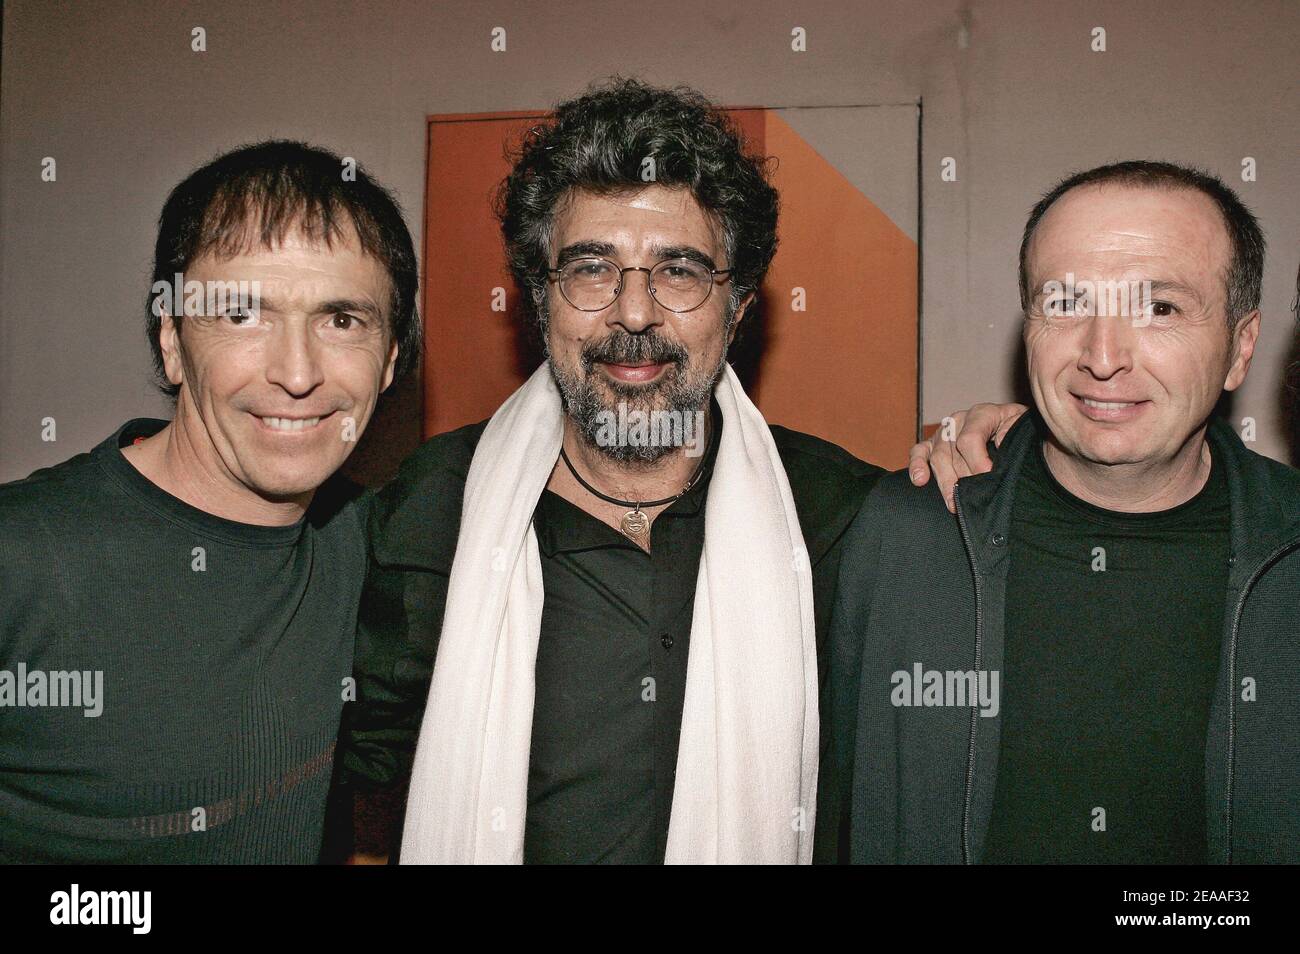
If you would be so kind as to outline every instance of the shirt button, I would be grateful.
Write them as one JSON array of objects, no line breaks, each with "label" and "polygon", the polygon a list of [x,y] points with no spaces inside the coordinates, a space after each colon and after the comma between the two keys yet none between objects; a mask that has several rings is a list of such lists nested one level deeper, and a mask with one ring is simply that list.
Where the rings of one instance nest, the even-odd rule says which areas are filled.
[{"label": "shirt button", "polygon": [[995,547],[1001,547],[1005,545],[1006,541],[1006,536],[1001,533],[994,533],[992,536],[992,542]]},{"label": "shirt button", "polygon": [[670,634],[663,634],[661,637],[661,643],[666,651],[672,648],[674,640]]}]

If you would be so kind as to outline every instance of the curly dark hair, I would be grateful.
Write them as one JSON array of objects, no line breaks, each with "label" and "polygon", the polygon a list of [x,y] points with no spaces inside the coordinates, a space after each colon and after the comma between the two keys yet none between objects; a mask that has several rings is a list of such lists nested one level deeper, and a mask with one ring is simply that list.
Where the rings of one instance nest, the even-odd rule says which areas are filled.
[{"label": "curly dark hair", "polygon": [[[266,140],[222,154],[189,175],[170,193],[159,216],[152,283],[167,283],[207,252],[232,255],[249,246],[273,247],[293,228],[299,228],[309,239],[330,245],[350,225],[355,229],[363,252],[381,262],[391,279],[390,328],[399,346],[394,382],[418,365],[423,334],[417,310],[418,266],[410,234],[396,199],[358,164],[353,179],[342,178],[342,157],[329,150],[292,140]],[[166,379],[160,342],[161,321],[152,287],[146,302],[146,332],[151,347],[159,389],[174,398],[180,389]]]},{"label": "curly dark hair", "polygon": [[512,156],[514,167],[497,191],[496,204],[508,260],[526,309],[534,317],[544,322],[543,297],[555,209],[573,188],[608,194],[647,186],[641,174],[646,157],[654,158],[656,184],[687,189],[720,229],[733,274],[728,320],[746,295],[758,290],[777,247],[778,192],[769,182],[768,159],[752,154],[731,120],[701,94],[688,88],[656,88],[638,80],[615,77],[558,106],[550,120],[529,130]]}]

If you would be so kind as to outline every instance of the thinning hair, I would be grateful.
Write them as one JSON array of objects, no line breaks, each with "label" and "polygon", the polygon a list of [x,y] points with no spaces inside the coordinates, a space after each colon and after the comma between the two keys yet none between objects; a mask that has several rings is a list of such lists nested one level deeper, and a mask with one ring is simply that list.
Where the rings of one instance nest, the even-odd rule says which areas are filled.
[{"label": "thinning hair", "polygon": [[1027,264],[1028,249],[1038,224],[1050,207],[1067,192],[1084,186],[1109,184],[1130,187],[1172,190],[1185,189],[1197,191],[1209,197],[1221,214],[1232,251],[1224,275],[1228,329],[1233,330],[1240,319],[1257,308],[1260,300],[1265,248],[1265,240],[1256,218],[1231,188],[1215,175],[1190,167],[1162,161],[1131,160],[1101,166],[1073,174],[1063,179],[1044,195],[1034,207],[1026,223],[1019,252],[1019,278],[1021,306],[1027,313],[1033,298]]}]

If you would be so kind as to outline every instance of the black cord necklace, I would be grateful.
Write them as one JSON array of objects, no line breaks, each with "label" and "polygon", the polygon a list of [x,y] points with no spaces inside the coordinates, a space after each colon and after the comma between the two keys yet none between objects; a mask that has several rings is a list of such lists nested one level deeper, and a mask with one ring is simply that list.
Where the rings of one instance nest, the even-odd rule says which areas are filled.
[{"label": "black cord necklace", "polygon": [[[648,501],[627,501],[602,493],[585,480],[577,471],[567,454],[562,444],[560,454],[570,472],[583,488],[601,500],[629,509],[620,520],[620,532],[640,543],[649,530],[650,520],[641,508],[659,506],[672,503],[684,496],[698,481],[703,474],[710,455],[708,451],[692,476],[678,494],[658,500]],[[710,437],[710,449],[711,451],[716,430]]]}]

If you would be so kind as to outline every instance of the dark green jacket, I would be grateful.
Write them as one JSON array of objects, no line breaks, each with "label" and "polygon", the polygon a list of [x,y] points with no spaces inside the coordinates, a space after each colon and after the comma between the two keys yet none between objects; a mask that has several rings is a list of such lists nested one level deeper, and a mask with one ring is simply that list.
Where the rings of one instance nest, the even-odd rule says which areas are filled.
[{"label": "dark green jacket", "polygon": [[[369,520],[370,568],[359,618],[356,656],[357,702],[349,707],[339,743],[345,784],[368,789],[394,789],[407,783],[435,659],[460,523],[465,478],[485,421],[431,438],[404,462],[395,480],[378,493]],[[789,480],[812,569],[823,722],[828,718],[826,638],[839,568],[840,540],[882,470],[861,461],[832,443],[779,426],[770,427]],[[831,861],[837,848],[836,825],[818,826],[819,857]],[[853,719],[853,709],[844,709],[838,717]]]},{"label": "dark green jacket", "polygon": [[[970,863],[981,859],[995,791],[1001,718],[978,716],[976,707],[895,708],[890,702],[891,673],[921,664],[928,670],[1002,670],[1008,543],[1015,486],[1026,455],[1042,441],[1046,429],[1036,414],[1026,414],[1006,437],[992,472],[960,481],[957,518],[946,511],[934,487],[914,488],[904,472],[882,478],[845,536],[832,641],[831,680],[845,696],[858,686],[859,719],[854,740],[838,735],[830,744],[839,763],[832,771],[852,774],[852,859],[856,862]],[[1246,449],[1232,428],[1215,418],[1207,429],[1212,450],[1225,464],[1231,505],[1229,570],[1220,666],[1207,735],[1205,770],[1207,840],[1212,863],[1300,862],[1300,473]],[[1243,681],[1253,680],[1255,699],[1246,701]]]}]

